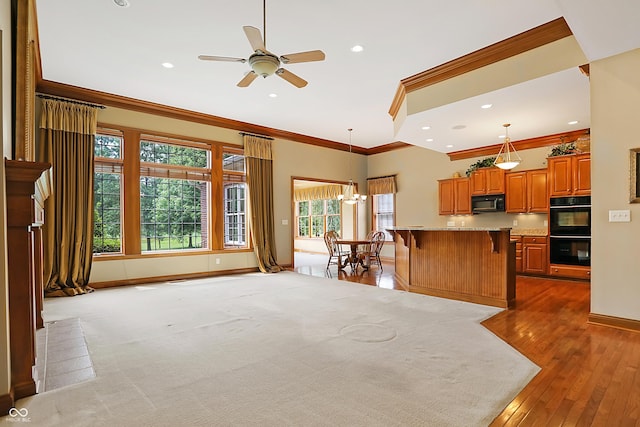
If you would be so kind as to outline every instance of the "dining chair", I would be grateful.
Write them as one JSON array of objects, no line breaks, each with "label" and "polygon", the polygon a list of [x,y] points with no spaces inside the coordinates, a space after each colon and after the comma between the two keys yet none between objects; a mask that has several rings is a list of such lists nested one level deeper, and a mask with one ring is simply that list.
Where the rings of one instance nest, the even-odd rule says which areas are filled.
[{"label": "dining chair", "polygon": [[[383,269],[380,257],[380,253],[384,244],[385,240],[385,233],[381,231],[372,231],[367,236],[369,243],[359,254],[359,258],[363,264],[368,264],[367,267],[369,267],[374,264],[376,264],[380,267],[380,271],[383,271]],[[368,263],[365,261],[368,257]]]},{"label": "dining chair", "polygon": [[339,270],[344,266],[343,257],[346,261],[351,251],[345,251],[341,250],[341,246],[337,244],[338,236],[337,232],[331,230],[324,233],[324,239],[329,255],[329,257],[326,269],[328,270],[331,264],[337,265]]}]

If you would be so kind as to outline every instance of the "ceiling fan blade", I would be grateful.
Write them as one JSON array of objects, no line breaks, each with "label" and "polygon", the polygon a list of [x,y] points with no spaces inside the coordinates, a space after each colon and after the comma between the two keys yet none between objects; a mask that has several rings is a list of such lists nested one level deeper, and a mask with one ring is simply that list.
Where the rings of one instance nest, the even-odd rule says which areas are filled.
[{"label": "ceiling fan blade", "polygon": [[258,50],[263,51],[261,52],[266,52],[266,48],[261,34],[260,30],[254,27],[250,26],[243,26],[244,31],[254,52]]},{"label": "ceiling fan blade", "polygon": [[247,60],[243,58],[226,57],[220,56],[200,55],[199,54],[198,59],[202,60],[211,61],[217,61],[234,62],[238,62],[245,63]]},{"label": "ceiling fan blade", "polygon": [[287,70],[281,68],[276,71],[276,74],[282,78],[295,86],[299,88],[305,87],[309,83],[303,79]]},{"label": "ceiling fan blade", "polygon": [[280,60],[285,64],[297,63],[306,62],[321,61],[325,59],[325,54],[320,50],[312,50],[314,51],[309,51],[289,54],[280,56]]},{"label": "ceiling fan blade", "polygon": [[240,87],[246,87],[250,85],[256,78],[258,75],[253,71],[251,71],[245,75],[238,83],[237,86]]}]

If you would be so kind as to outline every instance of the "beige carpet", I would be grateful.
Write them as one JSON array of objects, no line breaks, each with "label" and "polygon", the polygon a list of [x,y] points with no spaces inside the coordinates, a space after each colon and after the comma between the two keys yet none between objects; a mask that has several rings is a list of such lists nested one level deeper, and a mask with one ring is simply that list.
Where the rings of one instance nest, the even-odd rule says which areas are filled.
[{"label": "beige carpet", "polygon": [[[413,425],[442,426],[487,426],[537,372],[539,368],[478,324],[500,309],[285,272],[271,275],[254,274],[103,290],[71,298],[45,300],[45,321],[78,317],[84,331],[97,378],[18,401],[17,408],[26,408],[33,426],[402,426]],[[17,425],[4,416],[3,424]]]}]

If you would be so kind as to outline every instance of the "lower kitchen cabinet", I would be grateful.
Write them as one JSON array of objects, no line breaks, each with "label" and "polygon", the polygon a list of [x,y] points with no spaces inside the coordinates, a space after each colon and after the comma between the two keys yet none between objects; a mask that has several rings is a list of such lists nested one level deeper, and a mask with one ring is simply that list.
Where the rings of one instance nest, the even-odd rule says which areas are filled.
[{"label": "lower kitchen cabinet", "polygon": [[562,277],[566,278],[585,279],[590,280],[590,267],[586,266],[574,266],[564,265],[550,264],[549,274],[552,276]]},{"label": "lower kitchen cabinet", "polygon": [[522,273],[544,275],[548,275],[548,246],[546,236],[522,236],[512,235],[511,240],[516,242],[516,273]]}]

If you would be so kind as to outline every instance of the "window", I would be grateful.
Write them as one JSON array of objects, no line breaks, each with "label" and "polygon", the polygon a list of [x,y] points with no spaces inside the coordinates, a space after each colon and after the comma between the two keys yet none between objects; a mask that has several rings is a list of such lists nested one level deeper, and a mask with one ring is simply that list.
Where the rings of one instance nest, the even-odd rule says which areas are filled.
[{"label": "window", "polygon": [[209,183],[211,178],[210,165],[210,148],[204,144],[186,142],[182,144],[178,141],[156,140],[148,137],[140,141],[140,210],[141,232],[141,251],[181,250],[185,249],[208,248],[208,239]]},{"label": "window", "polygon": [[387,194],[377,194],[372,196],[373,204],[373,212],[372,217],[373,229],[377,231],[384,231],[387,240],[393,240],[392,236],[386,229],[389,227],[394,225],[394,206],[395,202],[393,193],[389,193]]},{"label": "window", "polygon": [[95,136],[94,143],[94,225],[93,240],[93,253],[122,253],[122,167],[123,161],[122,157],[123,139],[119,132],[110,132],[105,130]]},{"label": "window", "polygon": [[241,151],[227,148],[223,154],[222,160],[223,164],[224,224],[224,248],[242,248],[247,247],[246,204],[246,191],[245,158]]},{"label": "window", "polygon": [[322,237],[326,231],[334,230],[340,233],[341,229],[341,215],[340,204],[337,199],[332,199],[328,200],[319,200],[301,201],[297,202],[296,214],[297,234],[298,237]]}]

